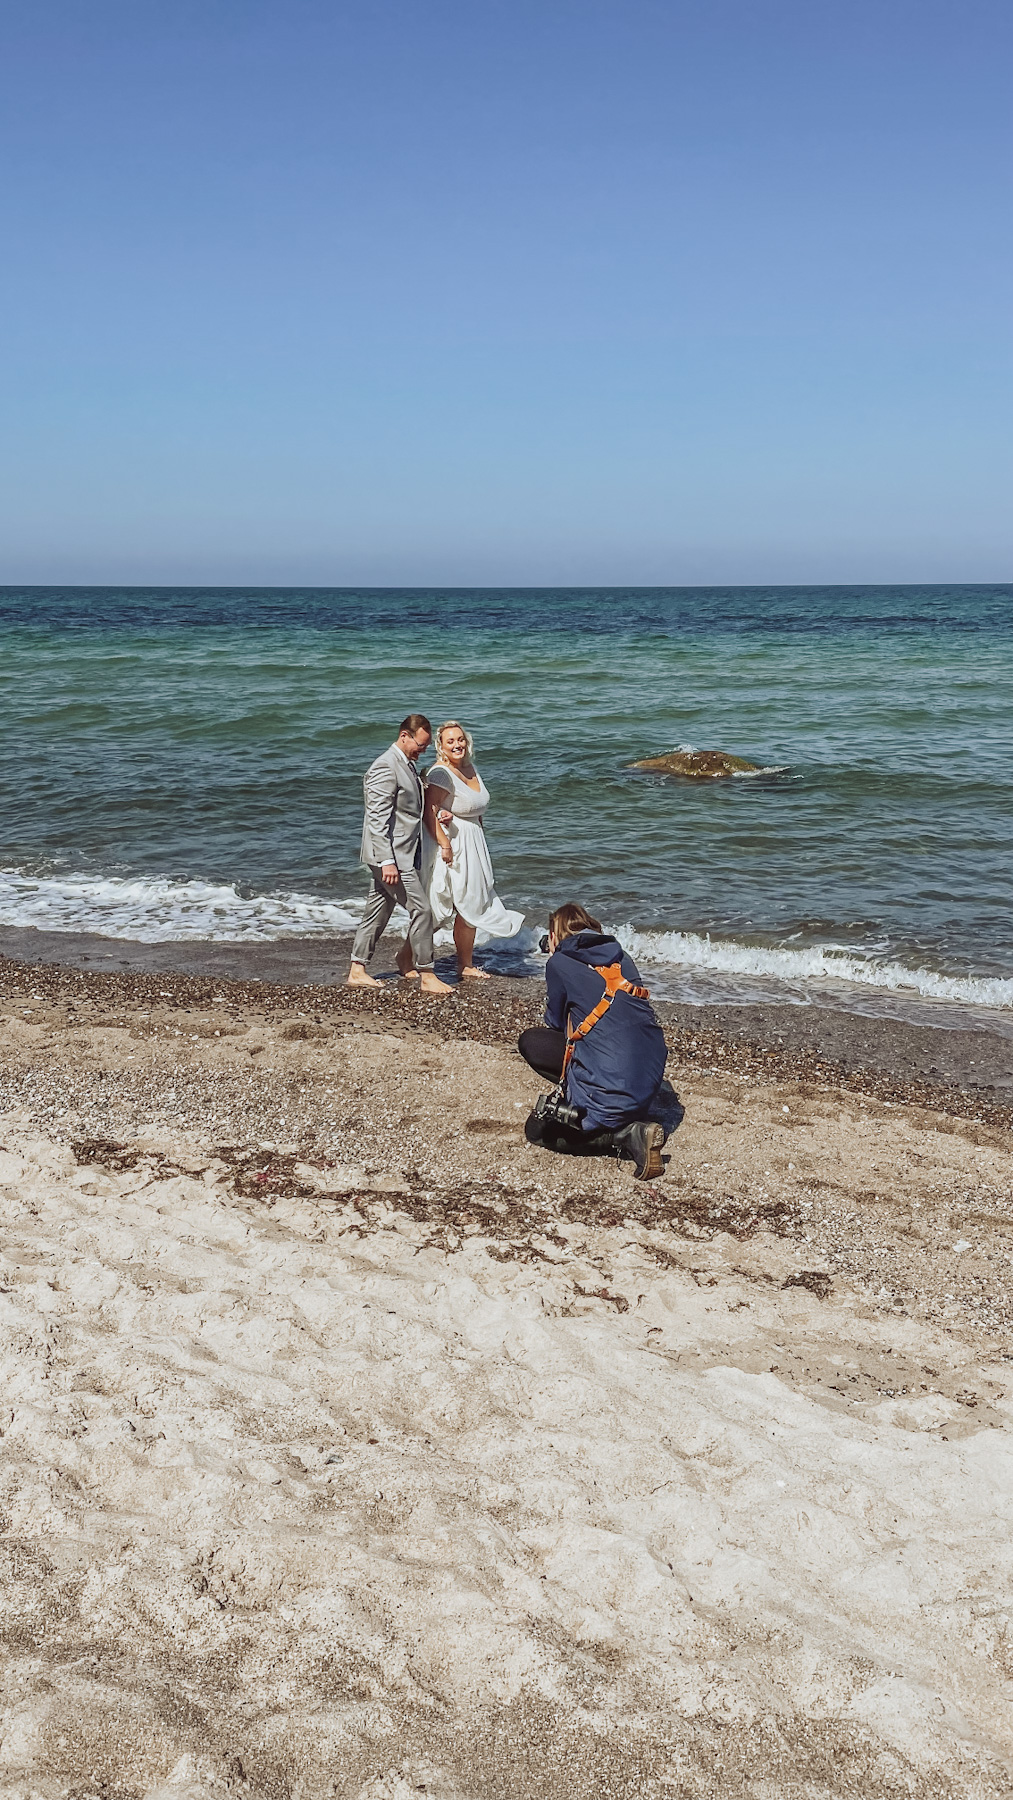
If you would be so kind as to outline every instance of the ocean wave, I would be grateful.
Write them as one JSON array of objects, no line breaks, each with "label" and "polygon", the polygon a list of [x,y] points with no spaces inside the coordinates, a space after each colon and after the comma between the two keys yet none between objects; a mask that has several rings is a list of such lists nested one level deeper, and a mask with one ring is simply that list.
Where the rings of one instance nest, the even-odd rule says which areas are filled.
[{"label": "ocean wave", "polygon": [[911,967],[897,960],[878,960],[835,946],[775,947],[752,945],[734,940],[720,940],[694,933],[642,931],[630,924],[614,928],[623,947],[639,962],[670,966],[729,976],[750,977],[797,985],[841,983],[992,1009],[1013,1008],[1013,979],[971,975],[951,975],[923,967]]},{"label": "ocean wave", "polygon": [[149,943],[184,940],[267,942],[281,938],[336,935],[356,928],[362,902],[334,903],[296,892],[245,897],[232,885],[154,877],[33,876],[9,868],[0,872],[0,923],[6,927],[88,933]]},{"label": "ocean wave", "polygon": [[[246,896],[233,885],[155,876],[36,875],[10,868],[0,870],[0,927],[86,933],[146,943],[192,941],[265,943],[279,940],[346,935],[356,928],[364,907],[363,897],[332,901],[295,891]],[[874,992],[990,1009],[1013,1010],[1013,978],[948,973],[834,945],[786,946],[759,945],[690,932],[642,930],[630,923],[613,928],[625,948],[642,964],[714,981],[731,992],[744,984],[762,995],[765,985],[802,993],[839,983],[872,997]],[[479,939],[489,967],[504,973],[535,973],[544,963],[538,951],[539,927],[526,926],[511,940]],[[391,921],[394,932],[405,929],[407,919],[399,906]],[[452,934],[444,928],[435,935],[441,949],[452,945]]]},{"label": "ocean wave", "polygon": [[[95,934],[109,938],[151,943],[175,941],[260,942],[347,934],[358,926],[364,907],[364,897],[332,902],[296,891],[244,897],[234,885],[157,877],[44,876],[0,868],[0,927]],[[538,955],[539,929],[525,926],[513,939],[491,939],[480,930],[476,943],[489,948],[492,965],[511,970]],[[407,929],[407,913],[396,905],[390,922],[393,933]],[[441,949],[453,945],[453,932],[443,927],[434,936]]]}]

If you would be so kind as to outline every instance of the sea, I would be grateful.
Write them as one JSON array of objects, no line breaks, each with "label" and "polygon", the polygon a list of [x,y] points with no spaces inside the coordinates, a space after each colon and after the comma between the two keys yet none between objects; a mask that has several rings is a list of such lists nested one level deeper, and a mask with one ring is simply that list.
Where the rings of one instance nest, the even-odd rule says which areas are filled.
[{"label": "sea", "polygon": [[[368,880],[358,863],[363,771],[411,710],[466,724],[492,798],[486,826],[501,898],[528,921],[519,939],[485,948],[487,967],[518,975],[541,969],[537,940],[554,905],[578,898],[619,934],[659,996],[712,1003],[783,1001],[1010,1030],[1013,1019],[1013,586],[333,590],[329,589],[0,588],[0,926],[158,942],[193,939],[255,943],[345,934],[360,916]],[[705,783],[635,771],[631,763],[676,747],[718,749],[750,759],[760,772]]]}]

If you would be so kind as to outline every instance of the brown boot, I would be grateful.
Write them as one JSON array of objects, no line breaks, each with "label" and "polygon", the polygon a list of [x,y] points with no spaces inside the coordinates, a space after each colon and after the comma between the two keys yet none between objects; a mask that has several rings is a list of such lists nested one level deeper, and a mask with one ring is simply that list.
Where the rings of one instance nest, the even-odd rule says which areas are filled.
[{"label": "brown boot", "polygon": [[655,1180],[663,1174],[661,1151],[665,1141],[665,1135],[662,1125],[656,1121],[638,1120],[614,1132],[614,1141],[621,1154],[629,1156],[635,1163],[635,1178],[639,1180]]}]

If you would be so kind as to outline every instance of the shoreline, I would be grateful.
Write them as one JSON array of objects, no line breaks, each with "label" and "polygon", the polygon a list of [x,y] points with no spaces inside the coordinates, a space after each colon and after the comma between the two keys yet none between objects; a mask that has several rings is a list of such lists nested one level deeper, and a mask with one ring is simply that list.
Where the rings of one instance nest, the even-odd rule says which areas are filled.
[{"label": "shoreline", "polygon": [[[150,940],[69,928],[0,925],[0,958],[101,970],[162,971],[273,983],[328,985],[345,980],[354,934],[351,926],[323,934],[219,939],[193,936]],[[657,999],[668,1004],[724,1010],[733,1007],[815,1009],[942,1030],[973,1031],[1013,1041],[1013,1008],[987,1007],[977,1002],[923,994],[917,988],[895,989],[828,979],[802,983],[785,975],[753,976],[743,993],[738,978],[704,966],[690,972],[684,965],[653,962],[647,952],[639,956]],[[498,976],[511,982],[540,979],[541,969],[533,952],[505,964],[495,940],[480,950]],[[374,970],[394,974],[393,949],[401,934],[395,928],[379,943]],[[437,945],[436,965],[453,975],[454,956],[448,941]],[[694,981],[699,991],[685,992],[686,981]]]},{"label": "shoreline", "polygon": [[[82,980],[96,999],[135,1010],[168,994],[179,1004],[205,1002],[212,987],[234,1004],[271,1013],[287,1010],[356,1016],[363,1028],[382,1029],[394,1025],[489,1043],[513,1043],[522,1028],[541,1022],[545,984],[539,976],[492,976],[487,983],[456,987],[447,1000],[427,1000],[396,978],[394,933],[379,946],[373,972],[386,978],[380,990],[350,990],[345,986],[351,937],[244,944],[178,940],[149,944],[85,934],[0,931],[0,997],[36,991],[57,998],[77,995]],[[685,1064],[862,1089],[896,1103],[914,1102],[1013,1129],[1013,1038],[973,1026],[931,1025],[839,1009],[825,1004],[749,1003],[694,1003],[659,1000],[654,1005],[674,1055]],[[437,959],[439,969],[449,974],[452,958]]]}]

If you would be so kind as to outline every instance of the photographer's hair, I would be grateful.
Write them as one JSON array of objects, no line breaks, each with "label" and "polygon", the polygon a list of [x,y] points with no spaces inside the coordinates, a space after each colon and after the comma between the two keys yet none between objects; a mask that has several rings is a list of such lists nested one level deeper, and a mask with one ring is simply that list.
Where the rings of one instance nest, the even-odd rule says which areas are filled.
[{"label": "photographer's hair", "polygon": [[559,943],[565,938],[585,930],[602,932],[603,928],[601,922],[590,914],[585,907],[575,902],[570,902],[556,909],[551,916],[549,922],[549,931]]},{"label": "photographer's hair", "polygon": [[437,728],[434,740],[437,762],[445,763],[442,744],[444,734],[453,729],[462,731],[466,741],[468,758],[472,758],[474,745],[472,734],[456,720],[447,720]]},{"label": "photographer's hair", "polygon": [[421,729],[432,735],[432,727],[426,716],[420,713],[413,713],[406,716],[402,721],[398,729],[399,734],[406,733],[414,737]]}]

